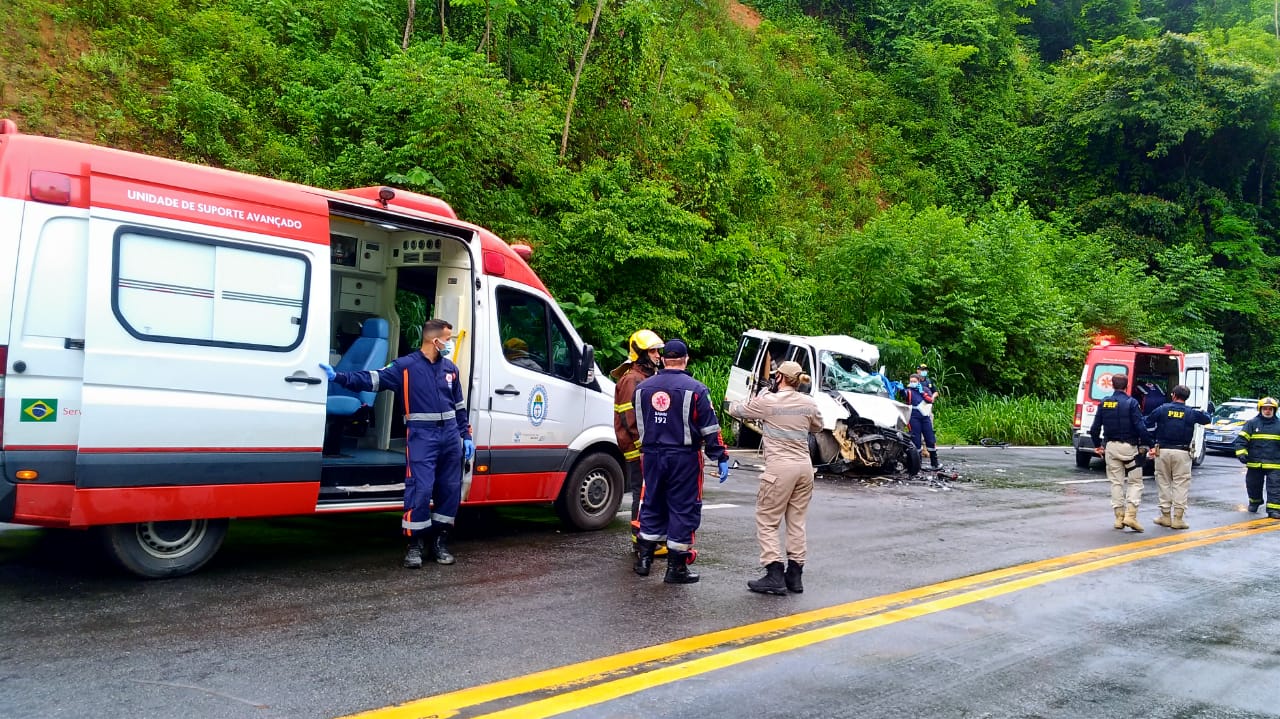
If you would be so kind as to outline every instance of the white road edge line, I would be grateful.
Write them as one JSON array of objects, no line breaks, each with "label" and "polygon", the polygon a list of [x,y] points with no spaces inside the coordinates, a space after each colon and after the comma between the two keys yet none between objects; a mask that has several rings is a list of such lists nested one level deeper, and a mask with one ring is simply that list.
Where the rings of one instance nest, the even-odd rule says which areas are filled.
[{"label": "white road edge line", "polygon": [[1062,485],[1068,485],[1092,483],[1108,482],[1111,480],[1104,478],[1099,479],[1075,480],[1058,481],[1054,483]]}]

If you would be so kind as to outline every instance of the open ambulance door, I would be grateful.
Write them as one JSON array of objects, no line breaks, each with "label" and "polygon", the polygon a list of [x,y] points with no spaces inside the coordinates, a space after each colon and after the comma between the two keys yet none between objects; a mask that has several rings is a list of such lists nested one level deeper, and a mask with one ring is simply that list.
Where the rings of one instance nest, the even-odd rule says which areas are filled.
[{"label": "open ambulance door", "polygon": [[[1189,406],[1208,412],[1210,401],[1210,371],[1209,367],[1210,357],[1209,353],[1192,353],[1185,355],[1185,366],[1183,383],[1190,389]],[[1198,467],[1204,460],[1206,453],[1204,442],[1204,425],[1196,425],[1192,445],[1193,464]]]},{"label": "open ambulance door", "polygon": [[[155,578],[192,572],[211,558],[220,544],[229,518],[313,513],[319,492],[327,388],[319,363],[328,361],[330,279],[327,214],[315,215],[295,207],[283,209],[140,181],[94,175],[88,240],[83,385],[72,526],[100,526],[110,556],[131,572]],[[214,223],[195,213],[221,207],[253,219],[270,213],[297,232],[283,232],[253,221]],[[195,210],[157,211],[157,206]]]}]

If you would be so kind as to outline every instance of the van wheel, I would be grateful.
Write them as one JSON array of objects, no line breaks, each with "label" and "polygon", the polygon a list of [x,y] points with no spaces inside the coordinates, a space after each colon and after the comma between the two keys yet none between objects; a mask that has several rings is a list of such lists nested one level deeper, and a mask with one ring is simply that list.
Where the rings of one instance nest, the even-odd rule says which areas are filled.
[{"label": "van wheel", "polygon": [[99,528],[104,547],[109,557],[124,570],[144,578],[164,578],[181,576],[196,571],[210,560],[221,546],[227,531],[228,519],[194,519],[111,525]]},{"label": "van wheel", "polygon": [[761,438],[760,434],[739,421],[734,421],[733,426],[736,447],[747,449],[756,449],[760,447],[761,443]]},{"label": "van wheel", "polygon": [[1089,453],[1083,453],[1077,451],[1075,456],[1077,468],[1083,469],[1087,469],[1089,468],[1094,455]]},{"label": "van wheel", "polygon": [[1202,445],[1201,445],[1197,454],[1193,459],[1193,466],[1198,467],[1202,465],[1205,459],[1207,452],[1206,448]]},{"label": "van wheel", "polygon": [[624,487],[623,472],[616,459],[604,452],[593,452],[580,459],[568,476],[555,505],[557,513],[563,521],[574,529],[587,531],[600,529],[608,525],[615,517],[621,502]]}]

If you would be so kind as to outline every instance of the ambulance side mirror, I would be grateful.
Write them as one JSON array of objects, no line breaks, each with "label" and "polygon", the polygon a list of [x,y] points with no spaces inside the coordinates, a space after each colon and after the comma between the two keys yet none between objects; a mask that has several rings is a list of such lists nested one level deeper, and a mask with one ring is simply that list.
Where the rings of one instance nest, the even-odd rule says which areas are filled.
[{"label": "ambulance side mirror", "polygon": [[579,363],[575,373],[575,379],[579,384],[588,385],[594,381],[594,373],[595,363],[593,346],[589,344],[584,344],[580,352]]}]

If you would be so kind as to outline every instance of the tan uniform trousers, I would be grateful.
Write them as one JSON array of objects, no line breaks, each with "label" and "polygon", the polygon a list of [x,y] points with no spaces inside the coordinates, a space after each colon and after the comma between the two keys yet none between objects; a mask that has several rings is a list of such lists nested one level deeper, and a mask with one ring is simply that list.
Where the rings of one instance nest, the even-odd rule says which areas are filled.
[{"label": "tan uniform trousers", "polygon": [[1172,509],[1185,510],[1187,507],[1193,460],[1189,451],[1161,448],[1156,458],[1155,471],[1155,478],[1157,486],[1159,506],[1163,513],[1168,513]]},{"label": "tan uniform trousers", "polygon": [[803,564],[806,558],[806,539],[805,522],[814,484],[815,469],[807,463],[770,464],[761,475],[756,501],[756,514],[757,536],[761,554],[761,565],[783,561],[781,542],[780,523],[786,518],[786,555],[791,561]]},{"label": "tan uniform trousers", "polygon": [[1143,487],[1141,468],[1136,459],[1139,450],[1134,444],[1111,441],[1106,444],[1104,456],[1107,476],[1110,481],[1111,493],[1111,503],[1114,509],[1118,508],[1123,509],[1127,503],[1137,508],[1140,503]]}]

